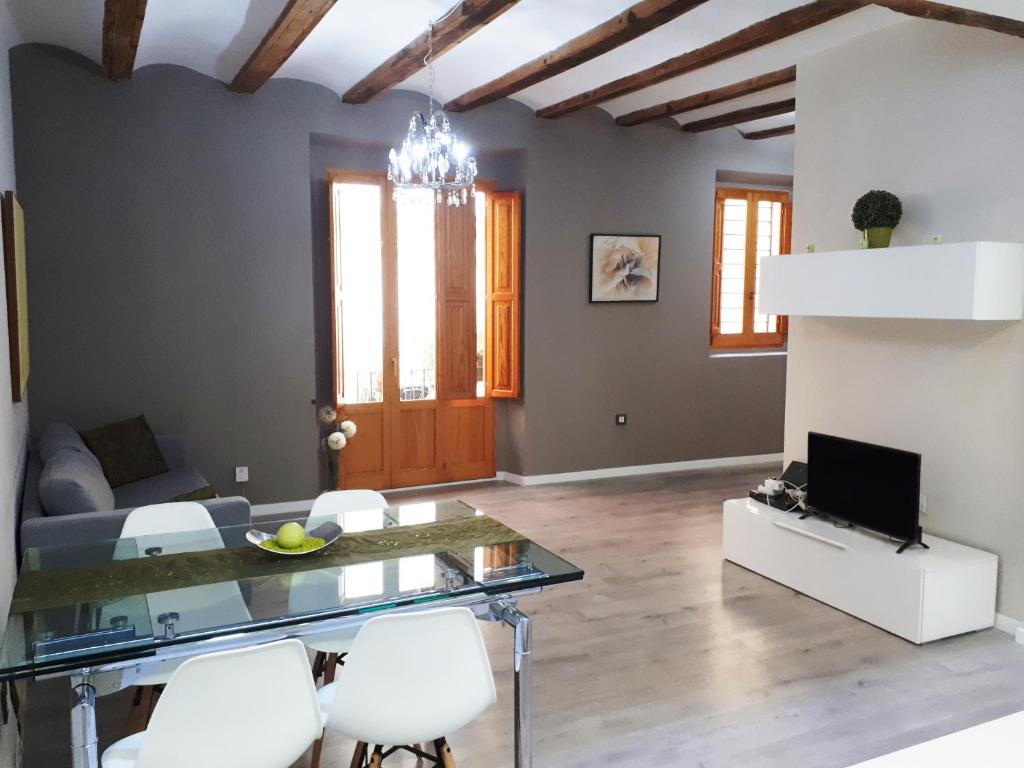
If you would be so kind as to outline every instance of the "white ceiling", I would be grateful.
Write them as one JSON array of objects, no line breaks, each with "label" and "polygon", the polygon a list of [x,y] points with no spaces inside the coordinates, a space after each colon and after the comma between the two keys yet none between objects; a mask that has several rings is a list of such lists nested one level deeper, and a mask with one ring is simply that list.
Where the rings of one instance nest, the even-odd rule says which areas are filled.
[{"label": "white ceiling", "polygon": [[[443,102],[491,80],[579,35],[634,4],[637,0],[523,0],[436,61],[435,94]],[[275,76],[303,79],[326,86],[340,95],[425,29],[428,19],[442,15],[456,0],[340,0]],[[135,67],[159,63],[178,64],[230,82],[288,0],[149,0]],[[627,44],[512,96],[535,110],[707,44],[758,21],[807,2],[803,0],[709,0],[701,6]],[[613,116],[724,85],[792,65],[804,56],[839,45],[853,38],[907,20],[906,16],[872,6],[751,52],[600,105]],[[99,62],[104,0],[7,0],[16,25],[15,40],[62,45]],[[795,89],[790,85],[679,116],[682,123],[753,105],[791,97]],[[1024,20],[1024,0],[960,0],[959,6]],[[426,92],[427,76],[422,70],[398,87]],[[743,127],[746,131],[779,125],[780,117]]]}]

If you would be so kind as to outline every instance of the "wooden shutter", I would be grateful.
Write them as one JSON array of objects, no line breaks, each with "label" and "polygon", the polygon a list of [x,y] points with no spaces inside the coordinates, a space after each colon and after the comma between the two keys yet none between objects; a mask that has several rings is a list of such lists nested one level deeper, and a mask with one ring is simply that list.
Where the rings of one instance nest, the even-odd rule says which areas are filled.
[{"label": "wooden shutter", "polygon": [[475,227],[475,213],[472,205],[456,207],[442,204],[436,207],[435,228],[437,300],[437,381],[439,399],[467,399],[476,397],[477,366],[476,362]]},{"label": "wooden shutter", "polygon": [[488,263],[486,287],[485,344],[485,374],[487,395],[496,398],[518,398],[520,394],[521,347],[520,336],[520,258],[521,200],[519,191],[491,193],[487,199],[487,211]]}]

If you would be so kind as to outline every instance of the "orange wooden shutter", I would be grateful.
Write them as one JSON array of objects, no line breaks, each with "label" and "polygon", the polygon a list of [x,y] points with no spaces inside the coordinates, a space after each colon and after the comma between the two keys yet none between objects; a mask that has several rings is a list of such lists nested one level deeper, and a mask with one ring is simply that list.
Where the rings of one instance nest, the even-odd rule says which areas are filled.
[{"label": "orange wooden shutter", "polygon": [[477,364],[476,360],[475,229],[475,213],[472,205],[456,207],[443,204],[436,207],[435,227],[436,249],[437,316],[437,382],[439,399],[467,399],[476,397]]},{"label": "orange wooden shutter", "polygon": [[520,261],[521,197],[518,191],[491,193],[487,199],[488,266],[486,286],[485,347],[485,374],[487,395],[496,398],[518,398],[520,394],[521,345],[520,338]]},{"label": "orange wooden shutter", "polygon": [[711,300],[710,340],[713,345],[720,331],[720,311],[722,266],[722,246],[724,213],[725,193],[721,190],[716,190],[714,229]]}]

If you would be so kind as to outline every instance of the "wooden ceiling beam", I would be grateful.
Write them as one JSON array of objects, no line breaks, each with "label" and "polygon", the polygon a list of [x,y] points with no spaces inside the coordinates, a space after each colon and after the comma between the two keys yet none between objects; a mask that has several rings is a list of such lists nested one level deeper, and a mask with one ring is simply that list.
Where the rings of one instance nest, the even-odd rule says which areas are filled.
[{"label": "wooden ceiling beam", "polygon": [[682,125],[681,130],[689,132],[701,132],[744,123],[759,119],[785,114],[795,111],[796,105],[796,98],[792,98],[784,100],[733,111]]},{"label": "wooden ceiling beam", "polygon": [[791,124],[769,129],[747,132],[741,132],[744,139],[753,140],[760,140],[794,134],[796,129],[795,124]]},{"label": "wooden ceiling beam", "polygon": [[147,0],[105,0],[102,34],[102,65],[105,75],[112,80],[117,80],[131,78],[146,10]]},{"label": "wooden ceiling beam", "polygon": [[859,9],[869,4],[871,0],[816,0],[756,23],[711,44],[669,59],[657,65],[590,90],[537,111],[539,117],[556,118],[642,89],[687,73],[692,72],[797,34]]},{"label": "wooden ceiling beam", "polygon": [[273,25],[236,75],[230,85],[230,90],[241,93],[254,93],[274,75],[335,4],[336,0],[290,0]]},{"label": "wooden ceiling beam", "polygon": [[482,106],[546,80],[610,51],[686,13],[708,0],[643,0],[610,19],[550,51],[515,69],[448,102],[444,109],[455,112],[462,112]]},{"label": "wooden ceiling beam", "polygon": [[633,126],[676,115],[714,105],[796,81],[796,65],[754,77],[729,85],[649,107],[625,114],[616,118],[616,124],[622,126]]},{"label": "wooden ceiling beam", "polygon": [[928,0],[874,0],[875,4],[903,14],[961,25],[980,28],[1000,33],[1024,38],[1024,21],[966,9]]},{"label": "wooden ceiling beam", "polygon": [[[353,104],[364,103],[380,93],[402,82],[424,67],[424,59],[428,51],[428,33],[424,32],[388,59],[346,92],[343,97],[344,102]],[[433,54],[435,58],[446,52],[514,6],[519,0],[464,0],[433,28]]]}]

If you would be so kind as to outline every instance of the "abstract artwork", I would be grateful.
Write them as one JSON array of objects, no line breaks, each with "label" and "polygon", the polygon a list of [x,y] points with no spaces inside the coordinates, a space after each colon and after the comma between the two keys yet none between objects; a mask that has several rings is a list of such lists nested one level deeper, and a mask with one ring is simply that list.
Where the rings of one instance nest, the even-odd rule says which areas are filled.
[{"label": "abstract artwork", "polygon": [[660,235],[591,234],[591,274],[590,303],[616,302],[654,302],[658,301],[660,248]]}]

